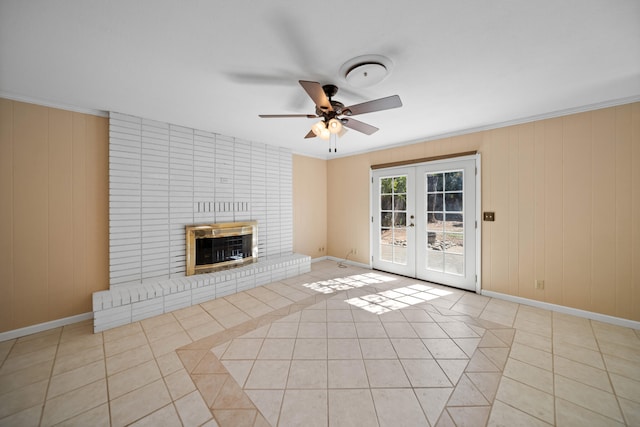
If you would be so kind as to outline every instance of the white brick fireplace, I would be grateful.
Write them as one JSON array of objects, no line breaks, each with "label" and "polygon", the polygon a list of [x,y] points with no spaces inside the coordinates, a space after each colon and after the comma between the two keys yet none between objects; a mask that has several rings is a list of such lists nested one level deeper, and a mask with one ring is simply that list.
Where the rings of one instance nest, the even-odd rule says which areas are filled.
[{"label": "white brick fireplace", "polygon": [[[292,253],[292,155],[290,150],[112,112],[109,125],[109,175],[110,290],[94,293],[94,330],[99,331],[295,275],[309,271],[311,258]],[[238,269],[186,277],[185,229],[186,225],[241,221],[258,221],[258,262]]]}]

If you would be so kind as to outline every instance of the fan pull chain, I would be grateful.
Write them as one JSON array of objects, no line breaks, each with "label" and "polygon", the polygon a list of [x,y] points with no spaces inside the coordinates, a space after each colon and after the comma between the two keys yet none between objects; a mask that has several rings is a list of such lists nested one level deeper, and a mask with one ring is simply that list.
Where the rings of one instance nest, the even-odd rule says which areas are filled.
[{"label": "fan pull chain", "polygon": [[333,142],[333,151],[334,153],[337,152],[337,136],[334,134],[332,134],[330,140],[330,144],[329,151],[331,154],[332,150],[331,145]]}]

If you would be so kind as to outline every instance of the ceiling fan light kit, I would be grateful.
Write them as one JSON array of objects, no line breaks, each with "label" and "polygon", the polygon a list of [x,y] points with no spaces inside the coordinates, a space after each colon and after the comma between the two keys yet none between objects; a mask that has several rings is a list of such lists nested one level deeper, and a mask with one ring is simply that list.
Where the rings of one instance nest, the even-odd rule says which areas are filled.
[{"label": "ceiling fan light kit", "polygon": [[317,136],[320,136],[322,130],[326,128],[324,121],[320,121],[316,123],[311,127],[311,131]]},{"label": "ceiling fan light kit", "polygon": [[335,118],[331,118],[333,119],[330,119],[327,126],[329,130],[330,133],[335,134],[339,134],[342,130],[342,122]]}]

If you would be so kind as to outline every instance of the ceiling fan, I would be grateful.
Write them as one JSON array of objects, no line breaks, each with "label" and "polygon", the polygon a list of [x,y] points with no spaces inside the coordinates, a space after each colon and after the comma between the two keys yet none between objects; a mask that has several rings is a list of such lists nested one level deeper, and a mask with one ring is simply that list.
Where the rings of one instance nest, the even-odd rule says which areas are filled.
[{"label": "ceiling fan", "polygon": [[300,80],[300,84],[316,105],[315,114],[288,114],[276,115],[260,114],[260,118],[321,118],[319,122],[315,123],[304,138],[312,138],[317,136],[327,141],[332,134],[342,135],[345,131],[342,126],[370,135],[379,130],[378,128],[363,122],[353,119],[352,116],[362,114],[401,107],[402,103],[399,96],[395,95],[345,107],[343,103],[332,99],[338,92],[338,86],[328,84],[323,86],[316,82]]}]

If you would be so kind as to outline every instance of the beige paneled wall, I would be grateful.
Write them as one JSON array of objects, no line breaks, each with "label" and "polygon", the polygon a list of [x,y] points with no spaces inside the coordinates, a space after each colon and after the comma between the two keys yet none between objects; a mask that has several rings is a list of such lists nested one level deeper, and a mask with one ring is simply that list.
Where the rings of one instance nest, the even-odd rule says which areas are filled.
[{"label": "beige paneled wall", "polygon": [[91,311],[91,296],[94,291],[108,289],[108,122],[106,118],[49,108],[0,98],[0,332],[58,319]]},{"label": "beige paneled wall", "polygon": [[[330,160],[327,165],[327,193],[328,255],[342,258],[354,247],[359,253],[349,259],[369,264],[369,165],[475,150],[482,154],[482,210],[496,212],[496,222],[482,224],[482,286],[488,290],[640,321],[640,103],[620,106],[386,150]],[[546,281],[544,289],[535,290],[535,279]]]},{"label": "beige paneled wall", "polygon": [[327,161],[298,155],[293,155],[293,210],[294,232],[293,252],[303,254],[316,258],[327,255]]}]

